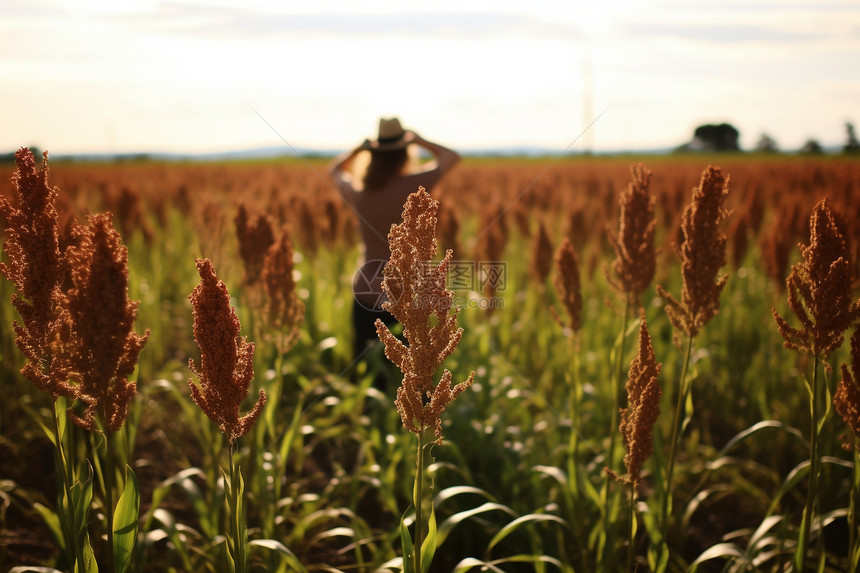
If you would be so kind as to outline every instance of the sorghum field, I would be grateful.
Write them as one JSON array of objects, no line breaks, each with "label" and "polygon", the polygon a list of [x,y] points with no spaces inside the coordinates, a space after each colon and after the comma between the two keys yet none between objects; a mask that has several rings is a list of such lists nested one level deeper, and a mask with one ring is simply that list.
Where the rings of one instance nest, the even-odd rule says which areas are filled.
[{"label": "sorghum field", "polygon": [[[357,363],[352,363],[351,282],[360,257],[357,220],[325,180],[325,162],[71,164],[34,158],[21,150],[15,164],[2,165],[3,276],[0,287],[2,390],[0,394],[0,571],[81,571],[565,571],[855,571],[860,554],[856,508],[860,486],[860,378],[860,291],[860,160],[842,156],[795,157],[742,155],[645,157],[465,160],[421,205],[438,210],[436,223],[416,216],[403,224],[401,264],[454,252],[435,272],[434,308],[422,308],[422,285],[401,266],[396,292],[416,295],[398,307],[408,346],[387,340],[417,390],[394,401],[404,375],[384,355],[381,343]],[[445,301],[462,306],[455,323]],[[372,385],[381,376],[389,385],[383,392]]]}]

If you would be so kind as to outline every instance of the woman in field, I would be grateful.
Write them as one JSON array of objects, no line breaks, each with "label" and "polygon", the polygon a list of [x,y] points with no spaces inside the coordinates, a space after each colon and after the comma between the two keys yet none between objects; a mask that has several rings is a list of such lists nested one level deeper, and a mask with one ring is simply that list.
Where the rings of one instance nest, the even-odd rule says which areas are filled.
[{"label": "woman in field", "polygon": [[[338,190],[358,217],[364,249],[363,261],[353,280],[354,302],[353,306],[354,356],[358,360],[377,337],[374,321],[379,317],[390,326],[395,319],[381,308],[384,297],[382,286],[382,270],[390,255],[387,238],[391,225],[401,223],[401,214],[408,196],[422,186],[429,192],[461,158],[456,152],[441,145],[425,140],[413,131],[405,130],[397,118],[381,118],[379,124],[378,138],[374,141],[367,140],[352,150],[341,154],[332,161],[328,170]],[[418,164],[418,149],[427,150],[433,157],[429,162]]]}]

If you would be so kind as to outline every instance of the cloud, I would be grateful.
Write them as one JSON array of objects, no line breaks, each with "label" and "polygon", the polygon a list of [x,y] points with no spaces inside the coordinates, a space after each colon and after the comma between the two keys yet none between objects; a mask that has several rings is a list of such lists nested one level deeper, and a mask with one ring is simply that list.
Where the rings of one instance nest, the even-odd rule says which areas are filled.
[{"label": "cloud", "polygon": [[142,27],[151,31],[172,32],[218,38],[258,38],[262,36],[278,36],[299,35],[308,36],[345,35],[378,36],[399,35],[431,37],[461,37],[474,38],[520,34],[554,37],[575,38],[579,33],[572,27],[523,15],[492,12],[450,12],[440,11],[380,13],[310,13],[292,14],[281,12],[268,12],[223,6],[195,6],[179,3],[162,3],[154,12],[111,16],[131,26]]},{"label": "cloud", "polygon": [[666,37],[714,43],[731,44],[753,42],[772,42],[781,43],[814,42],[829,37],[827,33],[823,31],[819,33],[801,32],[766,26],[737,24],[644,24],[630,23],[623,26],[622,33],[631,37]]}]

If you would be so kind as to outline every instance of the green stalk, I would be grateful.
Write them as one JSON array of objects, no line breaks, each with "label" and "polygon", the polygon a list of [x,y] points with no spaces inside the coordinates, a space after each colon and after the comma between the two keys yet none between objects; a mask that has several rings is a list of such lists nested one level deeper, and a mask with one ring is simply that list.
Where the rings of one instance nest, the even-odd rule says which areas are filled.
[{"label": "green stalk", "polygon": [[[230,512],[229,521],[229,532],[233,540],[232,547],[232,556],[236,573],[244,573],[245,569],[245,564],[244,531],[240,531],[241,514],[242,509],[239,497],[239,477],[235,465],[233,453],[233,444],[231,441],[228,447],[230,490],[228,504]],[[228,550],[231,550],[231,545],[228,540]]]},{"label": "green stalk", "polygon": [[818,498],[818,484],[821,468],[821,462],[819,452],[818,428],[819,424],[819,401],[818,358],[814,357],[813,364],[811,407],[810,466],[810,474],[808,491],[802,519],[802,529],[794,557],[795,571],[802,571],[812,523]]},{"label": "green stalk", "polygon": [[415,566],[415,573],[422,573],[421,561],[422,531],[422,511],[423,491],[424,449],[424,433],[425,429],[422,424],[421,430],[418,433],[418,442],[416,476],[413,493],[413,500],[416,510],[415,537],[413,544],[413,558]]},{"label": "green stalk", "polygon": [[112,433],[109,428],[106,417],[103,415],[102,419],[105,420],[106,461],[106,468],[104,478],[105,484],[105,511],[107,519],[107,557],[108,571],[114,571],[114,555],[113,550],[114,544],[113,491],[114,469],[113,456],[114,458]]},{"label": "green stalk", "polygon": [[[609,431],[610,441],[607,459],[607,467],[611,470],[615,471],[615,459],[619,430],[619,413],[622,379],[623,381],[623,365],[626,337],[632,301],[630,296],[625,296],[625,308],[622,321],[621,336],[615,367],[615,375],[612,385],[612,399],[610,415],[610,426]],[[609,489],[613,479],[607,472],[606,477],[606,485],[604,490],[603,533],[608,537],[612,500]],[[605,566],[607,551],[611,551],[611,544],[607,539],[601,560]],[[599,565],[597,570],[604,570]]]},{"label": "green stalk", "polygon": [[624,314],[622,322],[620,345],[616,361],[615,374],[615,381],[612,385],[612,402],[610,428],[610,445],[607,463],[610,469],[615,470],[614,463],[615,453],[619,431],[619,413],[621,390],[623,375],[623,364],[626,336],[632,302],[629,296],[626,299]]},{"label": "green stalk", "polygon": [[[568,482],[573,498],[573,507],[568,508],[570,512],[577,514],[577,533],[581,534],[586,528],[584,512],[576,510],[581,500],[581,493],[578,481],[578,444],[581,433],[581,419],[579,415],[579,411],[582,401],[582,390],[579,384],[580,366],[578,333],[575,332],[568,338],[573,364],[570,388],[568,395],[571,420],[571,431],[568,444]],[[583,567],[588,561],[586,544],[577,542],[580,550],[580,563]]]},{"label": "green stalk", "polygon": [[860,455],[857,448],[860,447],[860,442],[855,436],[854,441],[854,449],[852,453],[853,462],[852,487],[850,496],[849,515],[849,544],[848,561],[849,565],[848,570],[857,570],[857,565],[856,558],[858,538],[857,533],[857,520],[856,515],[860,492],[857,488],[860,488]]},{"label": "green stalk", "polygon": [[694,338],[689,336],[682,369],[681,383],[674,412],[667,471],[664,483],[664,494],[662,502],[662,536],[661,543],[666,547],[667,541],[669,514],[669,502],[672,496],[672,484],[677,447],[680,437],[681,414],[691,386],[687,378],[687,374],[693,346]]},{"label": "green stalk", "polygon": [[60,473],[66,503],[64,504],[62,498],[58,500],[58,512],[66,539],[66,548],[67,558],[71,554],[74,560],[74,568],[82,572],[85,567],[83,548],[78,545],[74,520],[75,511],[72,504],[70,472],[71,468],[64,450],[59,428],[59,418],[62,407],[58,408],[56,399],[53,403],[53,429],[55,445],[55,463]]},{"label": "green stalk", "polygon": [[628,537],[627,559],[625,571],[629,572],[633,571],[633,566],[635,551],[634,552],[635,544],[634,539],[635,505],[636,491],[635,484],[631,483],[630,486],[630,494],[629,513],[627,537]]}]

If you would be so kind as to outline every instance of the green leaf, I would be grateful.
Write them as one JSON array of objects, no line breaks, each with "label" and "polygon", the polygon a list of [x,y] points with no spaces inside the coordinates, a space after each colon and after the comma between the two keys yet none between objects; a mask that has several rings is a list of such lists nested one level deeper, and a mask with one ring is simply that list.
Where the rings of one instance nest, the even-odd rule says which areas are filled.
[{"label": "green leaf", "polygon": [[766,515],[772,514],[778,506],[785,494],[792,489],[809,473],[810,467],[810,460],[804,460],[792,469],[784,480],[776,494],[772,499],[768,508]]},{"label": "green leaf", "polygon": [[469,493],[480,495],[493,502],[495,498],[488,491],[472,486],[464,486],[454,486],[446,488],[438,493],[435,497],[435,501],[436,505],[440,505],[445,501],[458,495]]},{"label": "green leaf", "polygon": [[763,420],[736,434],[720,451],[715,457],[718,458],[724,456],[740,442],[753,435],[763,430],[770,429],[776,429],[784,431],[790,436],[794,436],[802,442],[805,442],[805,438],[800,430],[777,420]]},{"label": "green leaf", "polygon": [[699,564],[712,559],[722,558],[725,559],[744,559],[744,552],[736,545],[732,543],[719,543],[704,551],[691,565],[691,573],[695,572]]},{"label": "green leaf", "polygon": [[[67,424],[67,418],[66,411],[69,406],[69,400],[61,395],[54,403],[55,413],[57,421],[59,440],[61,444],[64,442]],[[53,443],[53,431],[51,431],[52,441]]]},{"label": "green leaf", "polygon": [[410,532],[408,527],[405,523],[405,514],[401,516],[400,527],[400,532],[402,548],[403,564],[403,572],[409,572],[414,571],[415,565],[414,563],[413,544]]},{"label": "green leaf", "polygon": [[33,507],[42,518],[45,523],[48,527],[58,544],[63,553],[65,550],[65,539],[62,532],[62,528],[58,514],[47,507],[39,503],[34,503]]},{"label": "green leaf", "polygon": [[504,571],[495,566],[491,563],[469,557],[464,559],[456,565],[454,573],[464,573],[473,569],[473,568],[480,567],[482,571],[489,571],[495,573],[505,573]]},{"label": "green leaf", "polygon": [[447,538],[454,527],[463,521],[473,516],[492,511],[503,511],[512,516],[516,516],[515,512],[507,506],[498,503],[490,502],[487,502],[477,507],[457,513],[444,520],[439,528],[437,536],[437,546],[441,546]]},{"label": "green leaf", "polygon": [[241,571],[247,571],[247,553],[245,549],[248,543],[247,514],[243,501],[244,497],[245,486],[243,476],[241,471],[241,467],[237,463],[236,472],[238,475],[238,487],[237,498],[235,501],[235,506],[238,513],[236,519],[238,523],[238,527],[236,543],[237,551],[237,557],[242,561],[238,565]]},{"label": "green leaf", "polygon": [[557,516],[549,514],[528,514],[512,521],[503,527],[492,539],[486,549],[488,554],[494,547],[511,533],[521,526],[534,522],[549,521],[553,521],[565,525],[567,524],[564,520]]},{"label": "green leaf", "polygon": [[[168,478],[154,488],[151,499],[150,508],[146,515],[143,531],[148,531],[150,527],[154,513],[159,507],[164,498],[169,492],[173,485],[188,480],[189,482],[194,475],[205,479],[205,474],[197,467],[187,468]],[[187,488],[182,488],[187,491]]]},{"label": "green leaf", "polygon": [[425,538],[422,543],[420,553],[422,573],[427,573],[435,553],[437,545],[437,531],[435,511],[431,503],[431,510],[428,522],[428,530]]},{"label": "green leaf", "polygon": [[139,483],[131,467],[126,465],[126,473],[125,488],[117,503],[114,513],[113,524],[114,528],[113,535],[114,570],[117,573],[124,573],[129,566],[137,535],[140,499]]},{"label": "green leaf", "polygon": [[[152,512],[153,519],[162,525],[161,531],[168,537],[173,544],[178,554],[181,559],[184,570],[189,571],[193,570],[193,567],[187,544],[183,540],[183,533],[180,533],[176,520],[172,513],[162,508],[159,508]],[[191,529],[189,527],[186,531]],[[150,532],[147,537],[152,533]]]},{"label": "green leaf", "polygon": [[808,544],[807,533],[808,529],[807,525],[812,517],[811,514],[810,507],[806,507],[803,512],[798,537],[798,541],[795,547],[794,558],[795,568],[798,572],[804,570],[804,564],[806,556],[806,551]]},{"label": "green leaf", "polygon": [[87,528],[88,521],[93,495],[93,467],[87,460],[87,470],[85,482],[76,482],[71,489],[70,509],[72,513],[75,542],[79,548],[79,554],[84,563],[77,563],[75,569],[79,573],[92,573],[97,572],[98,568],[91,545]]},{"label": "green leaf", "polygon": [[765,534],[783,521],[783,516],[779,515],[772,515],[765,518],[756,530],[750,537],[748,544],[749,550],[755,553],[765,538]]},{"label": "green leaf", "polygon": [[281,471],[279,475],[281,478],[286,469],[286,463],[293,443],[296,435],[301,425],[301,416],[303,412],[303,402],[300,400],[295,406],[290,423],[283,436],[280,443],[278,455],[279,462],[278,467]]},{"label": "green leaf", "polygon": [[649,566],[654,573],[663,573],[667,570],[669,559],[669,552],[667,544],[661,544],[657,546],[651,545],[650,544],[647,557]]},{"label": "green leaf", "polygon": [[98,573],[98,566],[90,541],[88,533],[83,536],[82,542],[83,550],[84,567],[82,572],[76,567],[77,573]]},{"label": "green leaf", "polygon": [[691,421],[694,415],[694,404],[692,394],[692,390],[691,385],[688,385],[686,389],[684,412],[685,412],[684,418],[682,422],[680,430],[682,434],[686,429]]},{"label": "green leaf", "polygon": [[33,418],[48,438],[54,447],[56,448],[57,446],[55,434],[53,429],[49,428],[42,420],[39,416],[34,415]]},{"label": "green leaf", "polygon": [[288,571],[292,573],[307,573],[306,569],[301,563],[295,554],[280,542],[272,539],[258,539],[250,542],[248,547],[253,548],[258,547],[280,555],[284,564],[288,567]]}]

